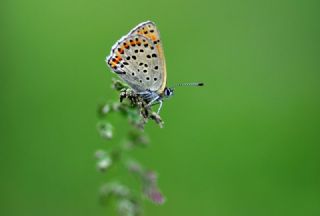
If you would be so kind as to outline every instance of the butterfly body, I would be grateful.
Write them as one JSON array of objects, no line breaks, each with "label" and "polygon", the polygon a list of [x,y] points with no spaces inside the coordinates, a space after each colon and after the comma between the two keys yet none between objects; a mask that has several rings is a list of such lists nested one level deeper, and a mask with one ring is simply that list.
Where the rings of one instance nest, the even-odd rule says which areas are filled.
[{"label": "butterfly body", "polygon": [[[159,103],[158,114],[162,106],[162,100],[173,95],[173,89],[166,87],[167,76],[166,67],[163,49],[160,39],[160,34],[155,24],[151,21],[147,21],[138,25],[134,28],[126,35],[121,38],[112,48],[110,55],[106,59],[107,64],[114,73],[115,73],[123,80],[139,95],[147,102],[149,106]],[[183,85],[203,86],[203,83],[188,83]]]},{"label": "butterfly body", "polygon": [[139,95],[150,105],[159,102],[161,109],[162,99],[166,97],[166,68],[163,50],[160,40],[160,34],[154,23],[149,21],[140,24],[134,28],[126,35],[121,38],[112,48],[110,55],[107,57],[106,62],[113,72],[117,74],[122,79]]}]

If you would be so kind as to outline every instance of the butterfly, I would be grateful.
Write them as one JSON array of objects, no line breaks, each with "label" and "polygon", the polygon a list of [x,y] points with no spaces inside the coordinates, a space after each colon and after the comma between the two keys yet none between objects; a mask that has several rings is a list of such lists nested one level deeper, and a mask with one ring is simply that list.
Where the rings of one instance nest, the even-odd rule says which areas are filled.
[{"label": "butterfly", "polygon": [[[147,102],[148,106],[151,106],[158,103],[160,104],[157,113],[159,114],[162,107],[162,103],[163,99],[168,98],[173,95],[174,88],[167,88],[167,76],[165,59],[161,40],[160,39],[160,34],[154,22],[150,21],[146,21],[138,25],[134,28],[126,35],[116,42],[112,48],[110,55],[106,57],[106,62],[110,69],[129,85],[133,90]],[[204,84],[202,83],[185,83],[176,86],[188,85],[201,86]]]}]

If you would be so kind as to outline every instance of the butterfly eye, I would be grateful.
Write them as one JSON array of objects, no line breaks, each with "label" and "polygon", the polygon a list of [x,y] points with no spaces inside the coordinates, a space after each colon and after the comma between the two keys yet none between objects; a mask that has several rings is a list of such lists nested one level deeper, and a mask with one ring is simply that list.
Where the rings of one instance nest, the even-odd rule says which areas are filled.
[{"label": "butterfly eye", "polygon": [[167,97],[171,96],[172,92],[169,88],[165,88],[164,93],[166,97]]}]

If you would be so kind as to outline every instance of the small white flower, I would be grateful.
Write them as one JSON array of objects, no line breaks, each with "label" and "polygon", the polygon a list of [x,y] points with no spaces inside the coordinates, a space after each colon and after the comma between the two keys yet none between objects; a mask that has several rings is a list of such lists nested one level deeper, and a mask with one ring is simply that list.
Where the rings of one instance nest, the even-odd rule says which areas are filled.
[{"label": "small white flower", "polygon": [[101,123],[98,125],[98,129],[100,133],[100,134],[103,138],[110,139],[113,137],[113,129],[111,124],[109,123]]},{"label": "small white flower", "polygon": [[102,111],[103,114],[105,114],[109,113],[111,109],[110,106],[111,105],[105,104],[107,105],[103,106]]},{"label": "small white flower", "polygon": [[103,159],[99,160],[97,164],[97,168],[101,171],[104,171],[110,167],[112,163],[112,161],[110,157],[104,157]]}]

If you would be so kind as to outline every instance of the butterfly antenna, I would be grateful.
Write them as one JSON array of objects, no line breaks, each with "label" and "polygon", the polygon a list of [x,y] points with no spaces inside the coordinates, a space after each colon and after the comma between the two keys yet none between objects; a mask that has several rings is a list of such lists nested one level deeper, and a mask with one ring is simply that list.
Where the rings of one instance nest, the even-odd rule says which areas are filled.
[{"label": "butterfly antenna", "polygon": [[204,83],[200,82],[197,82],[193,83],[180,83],[173,86],[173,87],[184,86],[204,86]]}]

